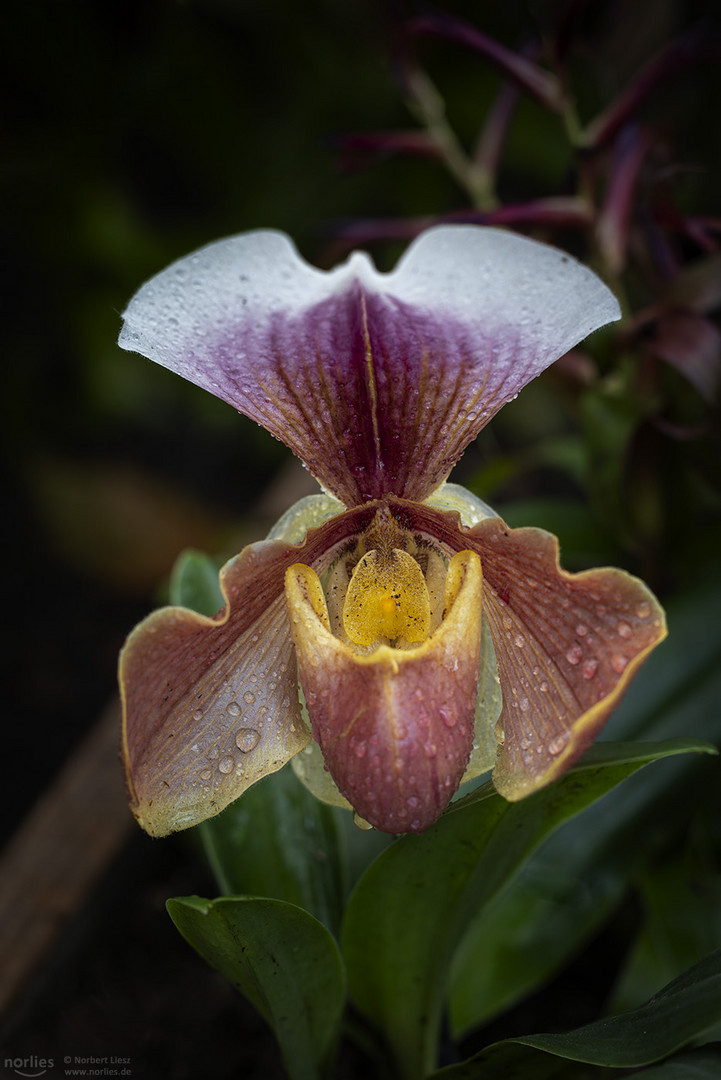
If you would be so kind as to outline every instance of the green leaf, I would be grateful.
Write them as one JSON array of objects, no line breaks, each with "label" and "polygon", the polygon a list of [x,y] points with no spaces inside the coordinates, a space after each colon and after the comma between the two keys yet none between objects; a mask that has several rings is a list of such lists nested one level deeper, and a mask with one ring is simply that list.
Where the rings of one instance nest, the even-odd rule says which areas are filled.
[{"label": "green leaf", "polygon": [[717,1080],[721,1075],[721,1044],[711,1044],[675,1055],[659,1065],[646,1069],[639,1073],[626,1074],[631,1077],[639,1077],[645,1080]]},{"label": "green leaf", "polygon": [[[451,973],[449,1005],[452,1032],[458,1036],[487,1021],[548,980],[606,920],[638,871],[640,859],[650,860],[694,815],[700,794],[718,787],[719,762],[700,762],[678,756],[641,773],[615,793],[613,800],[590,808],[579,818],[569,821],[531,856],[512,880],[477,915],[457,949]],[[650,656],[606,730],[621,737],[661,738],[687,731],[721,742],[721,638],[718,621],[721,593],[719,582],[705,582],[703,588],[678,598],[668,610],[670,637]],[[665,981],[717,944],[704,940],[705,947],[674,970],[654,968],[655,986]],[[687,926],[688,899],[677,915]],[[642,852],[636,843],[639,835],[645,836]],[[600,753],[605,743],[598,743],[593,753]],[[692,920],[699,931],[703,923]]]},{"label": "green leaf", "polygon": [[710,844],[704,844],[698,825],[689,842],[681,851],[674,851],[655,862],[638,876],[637,886],[644,915],[643,924],[622,977],[614,992],[612,1007],[614,1011],[635,1007],[652,993],[654,988],[669,981],[713,950],[721,948],[721,877],[717,865],[717,856]]},{"label": "green leaf", "polygon": [[[520,1037],[494,1044],[460,1065],[442,1069],[433,1074],[433,1080],[488,1080],[506,1075],[516,1080],[535,1080],[548,1077],[578,1077],[578,1072],[555,1071],[550,1055],[582,1063],[623,1069],[651,1064],[661,1060],[699,1036],[721,1018],[721,950],[717,950],[666,986],[640,1008],[586,1025],[567,1033],[546,1033]],[[666,1080],[686,1080],[694,1074],[670,1071]],[[705,1049],[698,1060],[712,1062],[717,1049]],[[644,1078],[652,1074],[642,1072]]]},{"label": "green leaf", "polygon": [[182,606],[202,614],[210,616],[215,615],[223,605],[223,599],[218,580],[218,565],[206,554],[189,548],[179,555],[172,569],[169,585],[169,599],[171,604]]},{"label": "green leaf", "polygon": [[334,932],[338,931],[346,892],[346,874],[339,811],[322,803],[309,792],[288,767],[254,785],[220,815],[200,825],[197,830],[221,891],[225,895],[250,894],[283,900],[306,909]]},{"label": "green leaf", "polygon": [[257,1009],[275,1032],[290,1080],[319,1080],[324,1074],[336,1047],[345,1000],[345,979],[342,962],[335,940],[325,927],[305,911],[284,902],[264,898],[242,897],[208,900],[198,897],[171,898],[167,903],[169,914],[181,934],[206,961],[226,976]]},{"label": "green leaf", "polygon": [[507,803],[487,784],[453,806],[424,835],[403,837],[378,858],[359,882],[347,907],[341,940],[352,994],[359,1011],[383,1033],[394,1054],[399,1075],[415,1079],[434,1067],[445,982],[452,953],[468,923],[481,905],[487,904],[542,840],[563,822],[605,794],[642,765],[665,754],[708,748],[695,743],[676,742],[670,747],[615,748],[596,748],[581,768],[572,771],[558,783],[516,804]]},{"label": "green leaf", "polygon": [[544,1052],[508,1042],[495,1044],[464,1062],[438,1070],[429,1076],[427,1080],[585,1080],[589,1074],[585,1069],[581,1075],[576,1064],[572,1065],[566,1060]]},{"label": "green leaf", "polygon": [[666,986],[639,1008],[592,1023],[567,1033],[525,1036],[512,1041],[577,1061],[622,1068],[651,1064],[664,1058],[685,1045],[721,1019],[721,950],[717,950]]}]

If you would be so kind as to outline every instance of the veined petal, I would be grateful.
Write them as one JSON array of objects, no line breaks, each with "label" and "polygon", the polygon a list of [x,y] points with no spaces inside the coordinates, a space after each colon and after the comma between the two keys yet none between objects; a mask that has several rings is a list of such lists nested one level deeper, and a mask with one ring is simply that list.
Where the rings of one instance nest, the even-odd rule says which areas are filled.
[{"label": "veined petal", "polygon": [[373,516],[373,509],[361,508],[335,517],[310,532],[299,546],[273,539],[249,546],[223,568],[220,579],[226,605],[213,619],[179,607],[162,608],[149,616],[130,635],[121,654],[119,673],[123,711],[122,753],[132,811],[150,835],[163,835],[195,824],[221,811],[255,781],[274,771],[305,746],[310,738],[299,711],[296,666],[283,589],[286,567],[305,559],[321,571],[349,538],[366,528]]},{"label": "veined petal", "polygon": [[362,252],[326,274],[304,263],[287,237],[275,231],[252,232],[215,243],[174,264],[143,286],[127,307],[119,345],[149,357],[229,402],[287,444],[326,489],[348,506],[388,494],[422,500],[443,481],[468,444],[497,411],[539,373],[596,328],[620,317],[616,299],[592,272],[561,251],[500,229],[457,225],[431,228],[414,242],[391,274],[380,274]]},{"label": "veined petal", "polygon": [[[469,530],[460,527],[456,515],[436,514],[431,507],[417,507],[408,512],[407,528],[412,515],[416,531],[432,537],[445,551],[475,550],[481,558],[484,578],[484,611],[494,643],[504,704],[496,728],[499,746],[493,781],[500,793],[510,800],[518,800],[562,775],[594,740],[646,656],[666,635],[665,613],[645,584],[622,570],[602,568],[572,574],[560,568],[558,540],[539,528],[510,529],[499,517],[485,519]],[[403,515],[399,505],[393,512]]]},{"label": "veined petal", "polygon": [[645,658],[666,635],[665,615],[656,598],[640,580],[619,569],[601,568],[573,574],[560,569],[558,540],[538,528],[507,529],[502,522],[487,521],[474,528],[489,584],[484,607],[494,637],[504,705],[496,728],[501,744],[493,778],[497,791],[513,802],[562,775],[574,763],[597,736]]},{"label": "veined petal", "polygon": [[306,565],[291,566],[286,575],[286,591],[300,678],[315,738],[334,781],[360,817],[382,831],[394,833],[423,831],[437,820],[460,783],[471,753],[481,644],[481,561],[469,550],[456,556],[449,566],[445,617],[437,630],[417,647],[404,650],[382,645],[370,653],[358,653],[331,633],[324,595],[318,578]]}]

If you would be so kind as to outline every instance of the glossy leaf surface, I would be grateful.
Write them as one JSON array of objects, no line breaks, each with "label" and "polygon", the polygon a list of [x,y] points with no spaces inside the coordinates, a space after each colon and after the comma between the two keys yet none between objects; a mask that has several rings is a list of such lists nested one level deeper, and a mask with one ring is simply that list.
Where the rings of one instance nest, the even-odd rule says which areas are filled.
[{"label": "glossy leaf surface", "polygon": [[560,824],[595,801],[644,764],[661,756],[707,747],[680,740],[666,746],[594,747],[581,766],[557,784],[515,804],[508,804],[487,785],[455,805],[428,832],[418,837],[404,837],[377,859],[358,884],[346,911],[342,940],[351,993],[360,1012],[384,1033],[391,1046],[401,1075],[414,1078],[433,1068],[440,1023],[443,987],[454,948],[475,911],[492,898],[542,840]]},{"label": "glossy leaf surface", "polygon": [[[474,919],[456,952],[451,974],[449,1005],[452,1028],[457,1036],[490,1019],[548,980],[607,917],[628,885],[629,877],[693,814],[700,783],[714,787],[721,762],[678,756],[645,771],[616,791],[613,800],[590,808],[546,840],[508,884]],[[721,718],[717,705],[721,691],[721,643],[715,623],[720,590],[706,585],[702,591],[684,596],[668,609],[670,636],[649,660],[608,727],[618,735],[660,738],[687,731],[721,743]],[[675,970],[661,973],[656,966],[654,986],[660,985],[698,958],[704,950],[690,956]],[[639,834],[646,836],[642,851],[635,840]],[[706,934],[707,949],[715,947]]]},{"label": "glossy leaf surface", "polygon": [[345,1002],[345,979],[341,959],[334,939],[324,926],[306,912],[293,905],[265,898],[239,897],[208,900],[196,897],[170,899],[167,905],[170,915],[181,934],[205,960],[229,979],[257,1009],[271,1027],[279,1043],[290,1080],[319,1080],[334,1049]]},{"label": "glossy leaf surface", "polygon": [[[654,1063],[672,1054],[699,1036],[721,1018],[721,950],[717,950],[661,990],[639,1008],[592,1023],[566,1033],[544,1033],[517,1038],[493,1045],[460,1065],[440,1070],[434,1074],[435,1080],[486,1080],[504,1075],[500,1068],[515,1079],[578,1076],[578,1072],[555,1071],[548,1055],[604,1067],[625,1069]],[[686,1079],[694,1074],[673,1070],[668,1073],[669,1080],[676,1077]],[[706,1066],[713,1060],[714,1050],[706,1052]]]},{"label": "glossy leaf surface", "polygon": [[338,811],[317,800],[296,777],[292,770],[286,767],[255,785],[219,816],[200,825],[199,831],[206,854],[216,876],[219,889],[223,895],[250,894],[283,900],[304,908],[332,930],[338,929],[345,892],[345,870]]}]

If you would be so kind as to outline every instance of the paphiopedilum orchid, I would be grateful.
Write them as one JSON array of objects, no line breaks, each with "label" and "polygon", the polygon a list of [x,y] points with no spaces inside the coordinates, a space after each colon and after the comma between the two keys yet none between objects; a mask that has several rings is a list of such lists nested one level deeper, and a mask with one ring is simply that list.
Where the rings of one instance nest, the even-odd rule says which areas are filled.
[{"label": "paphiopedilum orchid", "polygon": [[264,541],[248,546],[224,566],[219,577],[225,605],[214,618],[171,606],[152,614],[132,632],[121,655],[120,678],[124,710],[123,754],[132,809],[144,829],[157,836],[190,826],[221,811],[253,783],[293,760],[298,774],[322,799],[352,806],[362,820],[390,833],[423,831],[437,820],[462,781],[492,768],[496,789],[509,800],[519,799],[563,774],[595,737],[643,659],[665,634],[663,611],[643,583],[619,569],[564,572],[554,536],[535,528],[511,529],[485,504],[446,480],[453,465],[492,416],[533,378],[592,331],[620,317],[616,299],[592,272],[559,250],[494,228],[434,227],[416,239],[392,273],[380,273],[362,252],[328,273],[304,263],[286,235],[262,230],[223,240],[171,265],[141,288],[125,312],[120,344],[167,367],[228,402],[282,440],[299,456],[324,490],[292,507]]}]

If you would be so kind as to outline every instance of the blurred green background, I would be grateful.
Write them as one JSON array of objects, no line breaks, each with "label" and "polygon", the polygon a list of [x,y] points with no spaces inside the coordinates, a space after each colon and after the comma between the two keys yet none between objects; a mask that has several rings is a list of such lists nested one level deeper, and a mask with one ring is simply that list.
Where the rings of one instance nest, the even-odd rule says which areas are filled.
[{"label": "blurred green background", "polygon": [[[126,631],[157,601],[176,553],[189,544],[227,555],[263,533],[286,481],[291,491],[302,488],[282,446],[232,410],[165,371],[115,348],[120,311],[139,284],[174,258],[218,237],[262,225],[287,230],[310,260],[327,267],[344,254],[342,226],[365,219],[445,214],[468,206],[467,196],[436,159],[392,154],[348,157],[341,140],[349,134],[414,127],[397,78],[397,50],[406,18],[426,8],[415,3],[329,0],[76,0],[66,3],[13,4],[3,16],[2,263],[4,392],[2,396],[4,757],[16,765],[0,790],[3,829],[12,829],[114,692],[115,661]],[[569,4],[508,1],[503,4],[442,3],[512,48],[546,35],[570,6],[577,9],[582,46],[573,59],[580,103],[591,117],[648,57],[678,32],[712,13],[713,4],[658,0]],[[460,477],[502,504],[550,492],[585,497],[574,467],[584,437],[552,378],[529,390],[467,453]],[[673,136],[683,205],[698,214],[719,215],[718,65],[700,65],[660,89],[644,108],[663,134]],[[556,195],[567,189],[571,164],[560,121],[531,101],[522,101],[514,121],[498,189],[504,202]],[[499,74],[478,56],[448,43],[424,39],[419,50],[464,145],[471,145],[499,85]],[[718,465],[705,408],[702,442],[653,452],[684,463],[668,486],[687,487],[687,466],[702,475],[709,544],[718,539]],[[610,552],[636,569],[668,560],[663,544],[647,554],[602,531],[589,539],[587,555]],[[518,451],[557,434],[556,459],[525,464]],[[386,242],[372,247],[380,266],[389,267],[400,245]],[[686,515],[680,525],[686,533],[696,528]],[[671,588],[684,575],[667,575]]]}]

